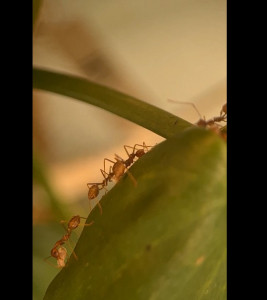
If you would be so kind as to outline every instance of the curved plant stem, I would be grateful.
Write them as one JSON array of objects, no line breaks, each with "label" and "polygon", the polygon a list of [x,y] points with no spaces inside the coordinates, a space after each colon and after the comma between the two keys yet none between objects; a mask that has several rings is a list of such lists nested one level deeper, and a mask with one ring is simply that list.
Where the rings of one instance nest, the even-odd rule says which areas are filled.
[{"label": "curved plant stem", "polygon": [[193,126],[192,124],[159,108],[137,99],[133,97],[104,86],[94,83],[86,79],[73,76],[35,68],[33,70],[33,88],[44,90],[55,93],[74,98],[99,107],[144,127],[167,139],[172,137],[186,128]]}]

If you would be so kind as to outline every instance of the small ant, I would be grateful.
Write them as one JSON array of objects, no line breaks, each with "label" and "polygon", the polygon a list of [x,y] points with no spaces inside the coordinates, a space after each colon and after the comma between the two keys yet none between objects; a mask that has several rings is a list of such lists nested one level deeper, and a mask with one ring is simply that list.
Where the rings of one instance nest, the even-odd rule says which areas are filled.
[{"label": "small ant", "polygon": [[[99,191],[103,189],[104,187],[106,191],[105,184],[106,186],[105,181],[104,179],[102,183],[87,183],[88,189],[89,187],[88,193],[88,197],[89,201],[97,197],[99,193]],[[97,204],[99,208],[100,212],[101,216],[102,214],[102,208],[99,202]]]},{"label": "small ant", "polygon": [[[227,120],[227,104],[224,104],[221,110],[220,115],[220,116],[215,117],[209,120],[205,120],[205,117],[201,118],[200,119],[196,124],[197,125],[201,127],[206,127],[215,125],[215,123],[222,122],[222,121],[226,122]],[[216,125],[218,125],[217,123]]]},{"label": "small ant", "polygon": [[[67,227],[66,229],[64,225],[62,224],[67,222],[62,220],[61,223],[66,230],[67,231],[67,235],[69,235],[70,236],[72,231],[77,228],[80,224],[81,219],[85,219],[86,221],[86,218],[84,217],[82,217],[78,215],[74,216],[73,216],[68,223]],[[82,225],[84,226],[90,226],[95,222],[93,221],[92,222]]]},{"label": "small ant", "polygon": [[[124,145],[124,148],[129,158],[127,160],[123,160],[117,155],[115,154],[117,157],[121,159],[126,167],[126,168],[133,164],[134,160],[135,157],[139,158],[143,156],[146,153],[145,150],[146,147],[148,153],[148,147],[154,147],[152,146],[147,146],[143,141],[143,145],[137,144],[134,145],[134,147],[130,146]],[[129,153],[127,149],[128,148],[129,148],[133,149],[132,153]],[[144,147],[142,148],[144,149],[134,149],[138,146]],[[136,150],[136,152],[134,151]]]},{"label": "small ant", "polygon": [[187,102],[183,102],[177,101],[170,99],[168,99],[168,101],[176,103],[188,104],[192,105],[200,117],[200,118],[196,124],[197,126],[211,129],[212,130],[221,136],[225,139],[226,139],[226,137],[225,132],[221,132],[224,127],[222,125],[216,124],[222,122],[227,122],[227,103],[224,104],[220,112],[220,116],[218,116],[208,120],[206,120],[204,116],[202,119],[201,115],[198,110],[194,104],[195,103]]},{"label": "small ant", "polygon": [[[81,217],[83,219],[87,219],[78,215],[77,215],[72,217],[68,223],[67,228],[62,224],[66,222],[67,221],[61,221],[61,223],[67,232],[61,239],[56,242],[51,250],[51,255],[45,259],[45,262],[48,258],[52,257],[56,258],[58,266],[59,267],[64,267],[65,265],[65,259],[67,255],[67,251],[64,247],[60,247],[68,241],[73,230],[77,228],[80,224]],[[82,226],[90,226],[95,222],[93,221],[91,222]],[[75,257],[76,261],[78,258],[73,249],[72,249],[74,257]]]},{"label": "small ant", "polygon": [[[52,266],[58,268],[62,268],[66,266],[65,260],[66,260],[67,255],[67,251],[65,247],[60,247],[57,249],[52,248],[53,252],[53,255],[51,250],[51,256],[50,256],[45,259],[44,260]],[[57,264],[56,266],[48,261],[46,260],[51,257],[52,257],[56,258],[57,262]]]},{"label": "small ant", "polygon": [[[151,146],[146,146],[144,142],[143,141],[143,145],[137,144],[134,145],[134,147],[124,145],[124,148],[128,156],[128,160],[124,160],[116,154],[115,153],[115,158],[116,162],[113,161],[106,158],[104,160],[104,170],[101,170],[101,171],[104,177],[104,173],[109,176],[105,179],[110,181],[114,178],[118,182],[122,176],[125,172],[125,171],[129,174],[135,185],[137,184],[136,181],[128,170],[126,170],[130,165],[134,163],[134,159],[135,157],[139,158],[143,156],[146,152],[145,153],[145,148],[146,148],[148,152],[148,147],[153,147]],[[112,169],[111,169],[110,173],[106,173],[105,168],[105,162],[106,160],[112,163],[113,163]],[[128,152],[127,148],[129,148],[133,149],[132,153]],[[137,145],[143,147],[143,149],[136,149]]]}]

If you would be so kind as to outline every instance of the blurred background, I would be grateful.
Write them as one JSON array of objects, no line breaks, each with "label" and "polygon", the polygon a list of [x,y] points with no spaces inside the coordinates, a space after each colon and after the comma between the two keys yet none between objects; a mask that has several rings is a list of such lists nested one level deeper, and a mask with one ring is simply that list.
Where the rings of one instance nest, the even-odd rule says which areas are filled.
[{"label": "blurred background", "polygon": [[[209,118],[219,115],[222,106],[226,101],[226,0],[134,0],[115,0],[103,1],[91,0],[59,1],[43,0],[34,26],[33,37],[33,66],[80,76],[133,96],[161,108],[193,123],[200,118],[192,106],[172,103],[167,99],[194,102],[203,117]],[[115,153],[126,159],[123,145],[132,145],[144,142],[148,145],[154,145],[165,139],[139,126],[96,107],[82,103],[77,100],[38,90],[33,90],[33,299],[38,300],[43,298],[46,289],[59,270],[44,262],[44,258],[49,256],[54,243],[65,234],[59,220],[68,220],[76,214],[87,217],[97,200],[88,203],[86,182],[98,182],[104,180],[99,170],[103,165],[103,158],[113,158]],[[77,236],[73,235],[72,242],[74,246],[82,229],[77,229]],[[55,259],[51,258],[47,261],[56,264]]]}]

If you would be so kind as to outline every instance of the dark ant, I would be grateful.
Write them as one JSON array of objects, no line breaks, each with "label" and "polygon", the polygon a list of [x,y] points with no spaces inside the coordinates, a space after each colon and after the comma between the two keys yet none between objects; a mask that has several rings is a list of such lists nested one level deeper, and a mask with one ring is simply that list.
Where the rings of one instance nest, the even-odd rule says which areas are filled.
[{"label": "dark ant", "polygon": [[[61,221],[61,223],[67,232],[61,239],[56,242],[51,250],[51,255],[45,259],[45,262],[48,258],[52,257],[56,258],[58,266],[59,267],[64,267],[65,265],[65,259],[67,255],[67,251],[64,247],[60,247],[68,241],[73,230],[77,228],[80,224],[81,217],[83,219],[87,219],[78,215],[77,216],[73,216],[68,223],[67,229],[63,224],[67,221]],[[90,226],[95,222],[93,221],[91,222],[82,226]],[[78,258],[73,249],[72,249],[74,257],[75,257],[76,261]]]},{"label": "dark ant", "polygon": [[[220,116],[215,117],[209,120],[205,120],[205,117],[200,119],[196,124],[197,125],[201,127],[206,127],[215,125],[215,123],[222,122],[222,121],[225,122],[227,121],[227,104],[224,104],[221,110],[220,115]],[[217,123],[216,125],[218,125]]]}]

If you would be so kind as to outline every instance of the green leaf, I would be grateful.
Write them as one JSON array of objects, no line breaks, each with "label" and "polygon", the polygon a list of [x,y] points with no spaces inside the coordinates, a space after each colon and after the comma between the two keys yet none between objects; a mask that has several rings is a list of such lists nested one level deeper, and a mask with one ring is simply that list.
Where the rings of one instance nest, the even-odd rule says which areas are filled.
[{"label": "green leaf", "polygon": [[82,101],[99,107],[115,114],[146,128],[163,137],[168,138],[172,137],[186,128],[193,126],[190,123],[161,109],[128,95],[122,93],[101,85],[89,81],[85,79],[70,75],[66,75],[54,72],[42,70],[35,68],[33,70],[33,88],[40,89],[56,93],[77,99]]},{"label": "green leaf", "polygon": [[87,219],[87,223],[94,220],[94,225],[85,227],[75,248],[78,260],[71,257],[66,267],[60,271],[47,290],[44,300],[76,299],[102,299],[153,300],[166,299],[170,300],[201,299],[226,299],[226,143],[212,132],[198,128],[191,128],[171,139],[167,140],[153,148],[129,169],[139,184],[135,187],[127,173],[101,200],[104,215],[100,216],[98,208],[94,209]]}]

